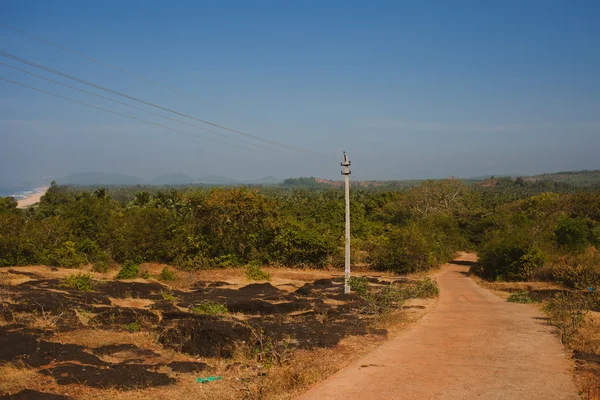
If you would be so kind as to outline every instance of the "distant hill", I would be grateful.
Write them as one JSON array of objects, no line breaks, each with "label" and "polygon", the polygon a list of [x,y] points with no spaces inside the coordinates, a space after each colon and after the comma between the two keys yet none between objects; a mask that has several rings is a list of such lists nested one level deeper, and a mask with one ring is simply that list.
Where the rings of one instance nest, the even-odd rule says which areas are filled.
[{"label": "distant hill", "polygon": [[137,177],[118,174],[113,174],[98,172],[88,172],[84,173],[75,173],[56,180],[58,184],[65,185],[88,185],[92,186],[99,185],[132,185],[143,184],[146,182],[142,179]]},{"label": "distant hill", "polygon": [[253,181],[248,181],[244,183],[253,184],[266,184],[264,185],[279,184],[283,182],[283,181],[275,177],[271,176],[267,176]]},{"label": "distant hill", "polygon": [[178,173],[173,174],[168,174],[157,177],[151,180],[150,183],[152,185],[183,185],[193,183],[194,179],[184,174]]},{"label": "distant hill", "polygon": [[230,185],[239,184],[240,182],[234,179],[219,175],[205,175],[193,181],[193,183],[199,183],[215,185]]},{"label": "distant hill", "polygon": [[537,175],[524,178],[527,181],[551,181],[570,184],[576,186],[591,186],[600,184],[600,170],[582,170],[580,171],[567,171]]}]

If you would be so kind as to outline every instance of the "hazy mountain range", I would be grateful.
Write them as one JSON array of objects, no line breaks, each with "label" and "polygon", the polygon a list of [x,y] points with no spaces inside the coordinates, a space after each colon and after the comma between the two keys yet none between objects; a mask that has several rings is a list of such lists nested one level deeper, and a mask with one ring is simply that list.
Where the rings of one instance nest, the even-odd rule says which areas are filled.
[{"label": "hazy mountain range", "polygon": [[[242,181],[219,175],[204,175],[198,178],[193,178],[187,175],[180,173],[166,174],[149,180],[127,175],[98,172],[74,173],[61,178],[55,179],[58,184],[67,185],[96,186],[143,185],[172,186],[193,184],[204,185],[276,185],[284,182],[280,179],[270,176],[254,180]],[[503,176],[522,177],[529,181],[547,180],[567,183],[577,186],[587,186],[600,184],[600,170],[583,170],[581,171],[567,171],[528,176],[520,174],[496,174],[497,177]],[[36,180],[14,185],[0,185],[0,196],[7,196],[37,188],[49,185],[51,178],[41,178]],[[476,181],[490,179],[489,175],[484,176],[467,178],[466,181]],[[411,186],[422,180],[412,182]]]},{"label": "hazy mountain range", "polygon": [[282,180],[269,176],[254,180],[241,181],[218,175],[205,175],[198,178],[194,178],[181,173],[176,173],[159,176],[149,180],[143,179],[138,177],[121,174],[113,174],[98,172],[85,172],[72,174],[62,178],[55,179],[58,184],[69,185],[175,185],[198,184],[218,185],[251,184],[277,184],[282,182]]}]

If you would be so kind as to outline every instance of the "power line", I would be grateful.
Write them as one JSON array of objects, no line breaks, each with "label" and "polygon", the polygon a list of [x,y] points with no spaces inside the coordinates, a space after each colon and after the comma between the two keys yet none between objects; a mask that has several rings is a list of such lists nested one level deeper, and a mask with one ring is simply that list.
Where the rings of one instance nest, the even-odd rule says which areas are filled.
[{"label": "power line", "polygon": [[55,47],[98,64],[115,70],[132,77],[183,96],[189,97],[197,101],[210,106],[242,118],[257,121],[254,119],[213,103],[208,102],[197,97],[154,81],[114,65],[109,64],[87,55],[77,51],[29,33],[3,23],[0,23],[1,26],[27,36],[44,43]]},{"label": "power line", "polygon": [[191,119],[225,130],[277,146],[286,148],[292,150],[329,158],[334,158],[324,154],[293,146],[287,145],[271,140],[262,138],[245,132],[230,128],[204,120],[164,107],[123,93],[94,83],[53,69],[38,63],[32,62],[6,52],[0,50],[0,55],[34,67],[84,84],[111,93],[166,111]]},{"label": "power line", "polygon": [[37,77],[62,86],[104,99],[144,112],[179,123],[193,127],[219,135],[231,139],[237,140],[252,146],[259,147],[271,151],[290,156],[288,153],[284,153],[278,150],[247,141],[237,137],[232,137],[222,133],[182,121],[147,110],[135,106],[121,101],[82,89],[34,73],[2,62],[0,62],[0,65]]},{"label": "power line", "polygon": [[4,81],[36,91],[58,98],[96,109],[104,111],[113,114],[139,121],[174,131],[202,139],[229,146],[231,146],[251,151],[256,151],[245,147],[230,143],[222,142],[214,139],[201,136],[188,132],[167,126],[130,115],[124,114],[101,107],[96,106],[77,100],[40,89],[25,84],[0,77],[0,80]]},{"label": "power line", "polygon": [[[122,73],[161,88],[166,89],[174,93],[188,97],[236,116],[251,120],[257,121],[257,120],[231,110],[213,103],[208,102],[190,94],[146,78],[138,74],[131,72],[119,67],[102,61],[67,47],[16,28],[1,22],[1,26],[27,36],[41,42],[55,47],[98,64]],[[231,129],[186,115],[180,113],[180,115],[223,129],[240,134],[275,145],[285,147],[292,150],[300,151],[333,159],[334,157],[293,146],[289,146],[278,142],[265,139],[239,131]],[[382,175],[374,171],[363,167],[362,169],[372,173],[383,178]],[[214,133],[216,132],[203,128],[188,124],[189,125]],[[143,102],[142,100],[131,98],[134,100]],[[151,104],[147,104],[156,107],[162,107]],[[164,109],[173,113],[175,111]],[[249,144],[249,142],[243,141],[242,142]],[[177,122],[186,124],[178,120]],[[170,118],[162,116],[164,118],[170,119]],[[114,93],[120,95],[124,94]]]}]

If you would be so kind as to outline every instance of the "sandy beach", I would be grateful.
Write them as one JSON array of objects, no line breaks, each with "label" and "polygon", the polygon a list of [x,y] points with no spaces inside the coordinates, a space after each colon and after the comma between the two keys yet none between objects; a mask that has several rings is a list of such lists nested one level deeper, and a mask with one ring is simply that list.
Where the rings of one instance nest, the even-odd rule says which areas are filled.
[{"label": "sandy beach", "polygon": [[40,187],[42,188],[37,188],[33,194],[17,201],[17,208],[26,208],[30,206],[39,202],[41,198],[46,192],[48,189],[48,187]]}]

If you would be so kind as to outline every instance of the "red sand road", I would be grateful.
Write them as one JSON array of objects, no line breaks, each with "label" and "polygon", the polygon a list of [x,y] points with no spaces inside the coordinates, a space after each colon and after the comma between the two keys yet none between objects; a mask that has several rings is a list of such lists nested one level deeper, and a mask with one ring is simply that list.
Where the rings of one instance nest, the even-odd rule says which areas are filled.
[{"label": "red sand road", "polygon": [[[449,264],[436,276],[441,292],[438,305],[418,323],[305,393],[300,399],[340,399],[344,400],[397,399],[538,399],[542,400],[579,399],[562,346],[543,319],[543,315],[532,305],[510,303],[482,288],[464,274],[468,269],[466,265]],[[474,261],[476,256],[464,253],[459,261]]]}]

